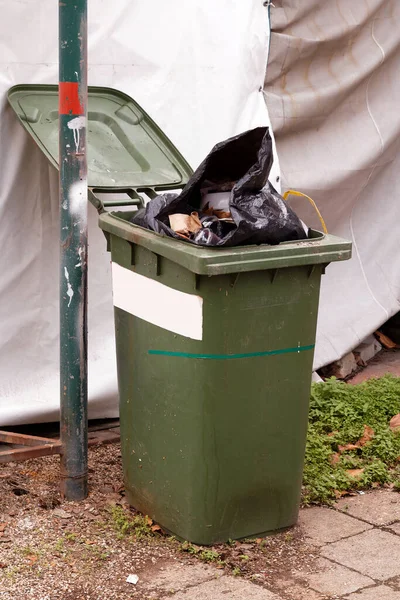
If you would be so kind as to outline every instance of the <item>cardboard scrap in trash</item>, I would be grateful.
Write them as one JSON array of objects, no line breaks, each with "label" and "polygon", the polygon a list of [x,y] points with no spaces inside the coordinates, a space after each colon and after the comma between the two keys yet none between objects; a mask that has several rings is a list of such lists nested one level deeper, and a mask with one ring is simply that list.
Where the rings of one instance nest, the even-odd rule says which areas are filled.
[{"label": "cardboard scrap in trash", "polygon": [[173,231],[179,234],[188,235],[191,233],[197,233],[202,227],[199,217],[197,212],[192,212],[190,215],[177,213],[169,215],[170,226]]},{"label": "cardboard scrap in trash", "polygon": [[213,214],[218,218],[222,220],[228,220],[232,222],[234,222],[232,218],[231,213],[228,211],[216,209],[213,209]]}]

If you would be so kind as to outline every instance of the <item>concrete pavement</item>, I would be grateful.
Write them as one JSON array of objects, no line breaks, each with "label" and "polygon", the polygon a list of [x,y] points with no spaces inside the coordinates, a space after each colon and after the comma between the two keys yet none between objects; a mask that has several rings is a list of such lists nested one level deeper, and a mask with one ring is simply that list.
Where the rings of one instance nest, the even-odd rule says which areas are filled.
[{"label": "concrete pavement", "polygon": [[311,570],[309,567],[288,572],[287,576],[276,581],[272,589],[267,589],[263,585],[224,573],[215,567],[201,564],[187,565],[165,565],[163,570],[152,574],[149,581],[143,580],[140,584],[143,599],[160,600],[167,598],[174,600],[326,600],[332,599],[355,600],[400,600],[400,494],[386,489],[340,499],[333,508],[318,507],[303,509],[300,514],[299,524],[306,543],[317,558]]}]

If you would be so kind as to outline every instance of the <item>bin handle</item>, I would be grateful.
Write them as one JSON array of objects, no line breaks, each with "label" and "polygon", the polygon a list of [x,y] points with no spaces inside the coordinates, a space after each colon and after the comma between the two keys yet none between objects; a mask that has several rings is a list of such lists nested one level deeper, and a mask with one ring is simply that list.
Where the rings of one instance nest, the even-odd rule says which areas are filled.
[{"label": "bin handle", "polygon": [[[105,207],[132,206],[136,206],[142,209],[145,205],[143,198],[132,188],[126,187],[110,187],[106,188],[88,188],[89,200],[95,207],[100,214],[105,212]],[[130,199],[120,200],[114,200],[104,201],[97,197],[96,193],[119,193],[128,195]]]},{"label": "bin handle", "polygon": [[311,204],[314,208],[318,216],[322,226],[323,232],[328,235],[328,231],[324,220],[314,200],[304,193],[293,190],[287,190],[283,195],[284,200],[287,200],[288,196],[293,195],[293,196],[304,197],[308,199]]}]

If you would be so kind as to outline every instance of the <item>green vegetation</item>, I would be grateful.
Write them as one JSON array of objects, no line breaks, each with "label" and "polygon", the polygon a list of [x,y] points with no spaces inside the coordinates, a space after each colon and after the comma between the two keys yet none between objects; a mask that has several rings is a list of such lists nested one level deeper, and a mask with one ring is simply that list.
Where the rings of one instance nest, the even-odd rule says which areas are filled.
[{"label": "green vegetation", "polygon": [[400,431],[392,431],[388,425],[393,416],[400,413],[400,379],[389,375],[378,379],[373,379],[361,384],[353,386],[332,378],[321,384],[313,384],[311,395],[309,425],[303,482],[303,504],[318,503],[330,503],[343,492],[354,489],[360,490],[383,484],[393,484],[394,489],[400,489]]},{"label": "green vegetation", "polygon": [[209,563],[215,563],[220,566],[226,564],[221,559],[220,555],[217,551],[192,544],[188,542],[181,543],[180,549],[182,552],[186,552],[195,556],[204,562]]},{"label": "green vegetation", "polygon": [[128,535],[133,535],[137,540],[154,534],[151,528],[152,521],[149,518],[138,513],[133,515],[120,506],[116,505],[110,508],[110,514],[111,524],[117,533],[117,537],[120,539]]}]

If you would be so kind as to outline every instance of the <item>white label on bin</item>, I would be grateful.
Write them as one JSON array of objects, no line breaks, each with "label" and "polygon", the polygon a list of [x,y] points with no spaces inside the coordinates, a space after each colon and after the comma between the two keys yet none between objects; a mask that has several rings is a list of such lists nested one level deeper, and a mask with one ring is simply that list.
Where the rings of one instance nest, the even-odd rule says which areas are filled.
[{"label": "white label on bin", "polygon": [[136,273],[113,262],[112,266],[113,288],[113,298],[114,306],[157,326],[186,337],[197,340],[203,340],[203,298],[196,295],[182,292],[169,287],[159,282]]}]

